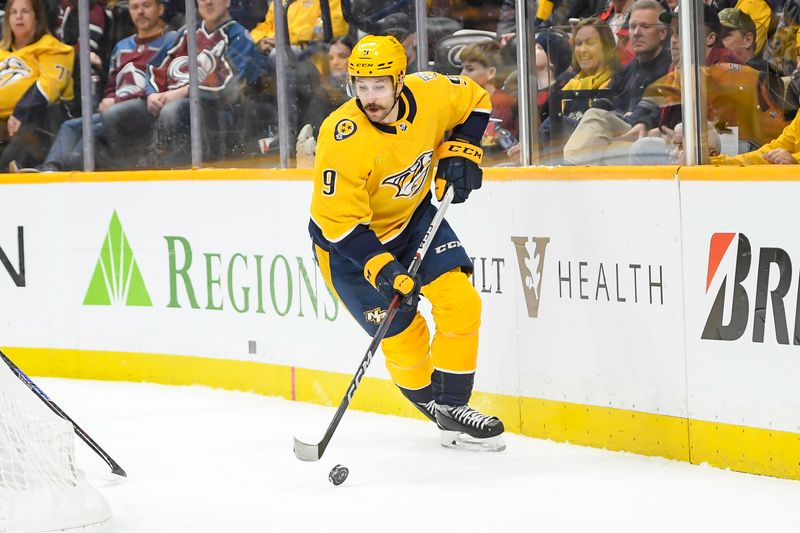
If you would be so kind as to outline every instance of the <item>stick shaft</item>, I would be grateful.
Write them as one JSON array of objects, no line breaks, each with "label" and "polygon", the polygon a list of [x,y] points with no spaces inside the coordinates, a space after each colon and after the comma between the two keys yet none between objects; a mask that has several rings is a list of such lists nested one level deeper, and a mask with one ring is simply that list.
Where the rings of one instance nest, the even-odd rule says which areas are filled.
[{"label": "stick shaft", "polygon": [[[321,441],[316,445],[309,445],[295,439],[295,454],[300,460],[314,461],[321,458],[338,425],[347,409],[381,342],[385,336],[399,307],[401,298],[399,294],[395,294],[387,310],[387,315],[381,323],[373,338],[352,379],[348,388]],[[435,216],[422,239],[409,268],[409,272],[412,276],[416,274],[453,198],[454,192],[449,186]]]},{"label": "stick shaft", "polygon": [[124,477],[128,476],[125,472],[94,440],[77,424],[31,380],[13,361],[0,351],[0,357],[18,378],[46,405],[57,415],[71,424],[76,434],[96,453],[111,467],[113,473]]}]

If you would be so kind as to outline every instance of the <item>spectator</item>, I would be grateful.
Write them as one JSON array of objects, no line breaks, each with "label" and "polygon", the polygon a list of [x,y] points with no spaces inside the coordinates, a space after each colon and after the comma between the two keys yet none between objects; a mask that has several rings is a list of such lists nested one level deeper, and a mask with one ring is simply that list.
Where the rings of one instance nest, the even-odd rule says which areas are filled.
[{"label": "spectator", "polygon": [[[129,14],[137,30],[136,34],[126,38],[117,43],[112,53],[109,80],[103,98],[98,107],[98,112],[92,115],[93,129],[96,143],[100,144],[104,141],[101,114],[113,115],[122,102],[141,97],[145,94],[144,80],[149,60],[162,48],[174,41],[176,33],[172,31],[167,32],[165,23],[161,18],[165,9],[160,0],[129,0]],[[12,161],[9,167],[9,171],[57,171],[82,169],[83,151],[82,118],[78,117],[63,123],[43,164],[33,169],[19,169],[17,163]],[[118,153],[113,156],[119,160],[123,153]]]},{"label": "spectator", "polygon": [[[102,94],[102,83],[108,58],[108,49],[102,50],[101,46],[110,25],[104,7],[104,3],[97,0],[90,0],[89,5],[90,61],[92,82],[97,94]],[[74,76],[76,93],[76,104],[80,99],[80,88],[79,41],[78,0],[58,0],[58,7],[54,33],[62,42],[75,48]]]},{"label": "spectator", "polygon": [[327,61],[323,68],[323,77],[321,83],[314,92],[311,104],[305,115],[304,124],[311,124],[314,136],[318,136],[320,124],[333,110],[349,99],[346,88],[348,60],[354,44],[348,37],[339,37],[332,42],[327,54]]},{"label": "spectator", "polygon": [[573,30],[574,51],[571,65],[572,69],[567,74],[573,74],[560,89],[556,90],[551,99],[556,105],[556,112],[552,113],[542,124],[540,130],[542,142],[549,147],[548,152],[559,151],[564,141],[574,130],[583,115],[591,105],[598,91],[607,87],[614,74],[620,68],[613,32],[607,24],[594,17],[590,17],[579,22]]},{"label": "spectator", "polygon": [[[265,71],[265,57],[259,53],[246,30],[230,17],[227,0],[200,0],[197,5],[202,20],[196,29],[198,54],[200,97],[204,138],[204,152],[212,158],[221,156],[227,145],[226,134],[234,128],[234,105],[240,102],[249,85],[255,84]],[[188,164],[190,154],[189,101],[189,78],[187,70],[187,29],[183,28],[172,46],[163,48],[150,62],[146,82],[146,99],[139,98],[120,103],[113,113],[103,112],[102,120],[112,153],[116,153],[137,140],[148,142],[152,140],[154,147],[147,152],[164,158],[159,163],[167,167]]]},{"label": "spectator", "polygon": [[568,36],[560,30],[554,29],[549,29],[536,35],[535,62],[535,74],[537,82],[537,107],[539,111],[539,123],[545,122],[550,113],[550,105],[549,100],[551,91],[558,86],[558,81],[571,65],[572,52]]},{"label": "spectator", "polygon": [[[711,65],[721,63],[726,63],[739,64],[743,61],[732,51],[725,47],[722,41],[723,30],[717,10],[713,6],[703,3],[703,13],[705,36],[705,51],[706,65]],[[677,17],[677,11],[673,12],[666,12],[662,14],[662,21],[669,24]],[[677,32],[677,19],[672,31]]]},{"label": "spectator", "polygon": [[633,7],[635,0],[611,0],[607,8],[596,16],[600,21],[605,22],[610,26],[617,42],[617,51],[622,65],[626,65],[632,61],[636,55],[631,45],[629,22],[631,14],[631,8]]},{"label": "spectator", "polygon": [[29,153],[36,149],[45,152],[51,140],[50,136],[56,129],[62,118],[61,109],[53,104],[73,98],[72,68],[74,60],[74,49],[60,42],[48,32],[42,0],[9,0],[5,6],[5,16],[2,23],[2,38],[0,42],[0,73],[4,82],[0,86],[0,119],[3,123],[0,139],[6,144],[0,157],[0,168],[7,169],[9,162],[24,153]]},{"label": "spectator", "polygon": [[767,144],[753,151],[735,156],[720,155],[711,159],[711,164],[726,165],[746,165],[769,164],[798,164],[800,160],[800,113],[798,113],[790,124],[786,126],[779,136]]},{"label": "spectator", "polygon": [[664,10],[656,0],[638,0],[631,8],[629,25],[632,47],[636,55],[635,59],[614,75],[608,87],[613,97],[595,99],[592,108],[586,111],[564,147],[564,160],[570,164],[626,164],[631,141],[615,139],[630,131],[644,116],[657,113],[657,109],[637,107],[646,88],[666,74],[671,63],[670,55],[664,44],[668,29],[658,18]]},{"label": "spectator", "polygon": [[[719,155],[717,136],[713,123],[719,122],[738,127],[740,139],[762,138],[762,129],[769,125],[771,113],[765,113],[765,94],[759,80],[763,75],[754,69],[734,63],[713,63],[703,68],[702,73],[707,91],[708,118],[712,123],[709,127],[708,135],[709,155]],[[646,117],[621,138],[635,141],[631,148],[630,157],[631,164],[663,164],[679,162],[674,157],[673,148],[676,144],[674,138],[682,138],[677,126],[681,121],[681,96],[679,71],[680,51],[679,28],[677,18],[665,12],[660,20],[672,23],[671,47],[675,68],[662,79],[651,85],[640,103],[641,107],[660,105],[658,117],[658,128],[648,129],[654,127]],[[714,9],[707,5],[705,16],[707,34],[714,25]],[[714,53],[714,46],[706,48],[706,61],[724,56]]]},{"label": "spectator", "polygon": [[719,12],[719,18],[722,29],[722,39],[723,45],[737,55],[741,63],[767,73],[767,64],[763,57],[756,54],[756,25],[748,14],[736,8],[726,8]]},{"label": "spectator", "polygon": [[772,19],[772,9],[766,0],[737,0],[735,7],[748,15],[750,19],[754,22],[755,30],[755,42],[754,53],[760,56],[763,52]]},{"label": "spectator", "polygon": [[492,104],[492,110],[489,123],[484,133],[481,144],[484,149],[484,156],[490,162],[498,159],[497,154],[502,153],[505,160],[505,151],[508,147],[502,146],[497,137],[497,130],[498,126],[506,130],[516,137],[518,133],[518,124],[516,114],[517,102],[510,94],[496,87],[496,79],[498,68],[502,68],[502,49],[498,42],[489,40],[471,44],[464,47],[460,53],[460,61],[462,65],[461,75],[469,77],[489,93]]},{"label": "spectator", "polygon": [[[289,40],[292,45],[302,46],[313,41],[322,41],[324,37],[321,7],[319,1],[308,0],[301,2],[294,2],[289,5],[286,12],[288,22]],[[258,48],[263,54],[269,54],[275,46],[275,35],[274,4],[270,4],[264,20],[255,27],[250,33]],[[333,37],[343,36],[348,33],[348,25],[342,12],[341,0],[329,0]]]},{"label": "spectator", "polygon": [[309,168],[313,166],[316,143],[315,139],[318,135],[320,125],[329,114],[350,98],[346,90],[348,61],[354,44],[348,37],[339,37],[330,45],[324,70],[324,75],[320,84],[315,91],[303,122],[305,126],[301,129],[296,146],[297,162],[297,168]]},{"label": "spectator", "polygon": [[784,76],[792,76],[798,68],[798,44],[800,21],[800,0],[786,0],[776,30],[764,50],[764,55],[770,65]]},{"label": "spectator", "polygon": [[[737,8],[726,8],[719,12],[719,17],[723,30],[723,42],[725,47],[733,51],[739,58],[742,64],[760,73],[755,83],[748,81],[748,85],[757,85],[763,95],[760,109],[759,118],[765,121],[763,129],[767,139],[774,138],[785,126],[784,118],[788,120],[790,116],[784,116],[784,112],[796,109],[796,103],[784,100],[785,87],[779,72],[771,68],[763,56],[755,53],[756,33],[756,25],[748,14]],[[767,114],[774,110],[777,114],[774,118]],[[759,144],[765,139],[761,138]]]}]

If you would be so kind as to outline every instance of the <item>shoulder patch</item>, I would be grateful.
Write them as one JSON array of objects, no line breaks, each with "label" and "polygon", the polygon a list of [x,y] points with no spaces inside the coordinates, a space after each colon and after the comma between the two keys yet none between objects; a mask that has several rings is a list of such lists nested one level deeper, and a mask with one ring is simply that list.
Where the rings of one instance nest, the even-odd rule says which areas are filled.
[{"label": "shoulder patch", "polygon": [[415,75],[419,78],[426,82],[427,82],[431,81],[437,77],[437,74],[434,72],[419,72],[414,74]]},{"label": "shoulder patch", "polygon": [[344,139],[354,134],[357,128],[357,127],[354,121],[350,119],[341,119],[336,125],[334,129],[334,136],[335,140],[339,141]]}]

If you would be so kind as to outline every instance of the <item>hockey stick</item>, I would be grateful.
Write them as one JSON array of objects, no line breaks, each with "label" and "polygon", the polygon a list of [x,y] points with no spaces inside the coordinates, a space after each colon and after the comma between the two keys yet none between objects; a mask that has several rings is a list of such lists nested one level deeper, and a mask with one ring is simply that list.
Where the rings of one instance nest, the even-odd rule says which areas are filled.
[{"label": "hockey stick", "polygon": [[43,402],[57,415],[71,424],[76,434],[96,453],[111,467],[112,473],[123,477],[127,477],[126,473],[96,442],[62,410],[18,367],[0,350],[0,357],[9,367],[18,378]]},{"label": "hockey stick", "polygon": [[[307,444],[294,437],[294,452],[297,458],[304,461],[316,461],[321,458],[338,425],[349,405],[356,390],[365,374],[370,363],[381,342],[386,334],[400,304],[400,294],[395,294],[388,307],[387,314],[375,334],[340,404],[321,441],[316,444]],[[445,213],[453,198],[454,192],[452,187],[448,187],[436,214],[421,241],[409,268],[409,272],[413,277],[417,272],[434,236],[438,230]]]}]

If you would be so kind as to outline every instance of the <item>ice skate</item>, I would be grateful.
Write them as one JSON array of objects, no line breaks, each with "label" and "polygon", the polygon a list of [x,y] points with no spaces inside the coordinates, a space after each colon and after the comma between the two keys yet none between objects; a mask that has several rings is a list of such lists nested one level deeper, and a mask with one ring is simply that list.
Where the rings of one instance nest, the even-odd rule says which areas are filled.
[{"label": "ice skate", "polygon": [[438,424],[436,417],[436,403],[432,400],[426,403],[418,402],[413,402],[413,405],[427,418],[433,422]]},{"label": "ice skate", "polygon": [[444,447],[477,451],[501,451],[505,449],[505,443],[501,435],[504,431],[503,422],[496,417],[483,414],[467,405],[456,406],[436,405],[436,422],[442,430],[440,442]]}]

